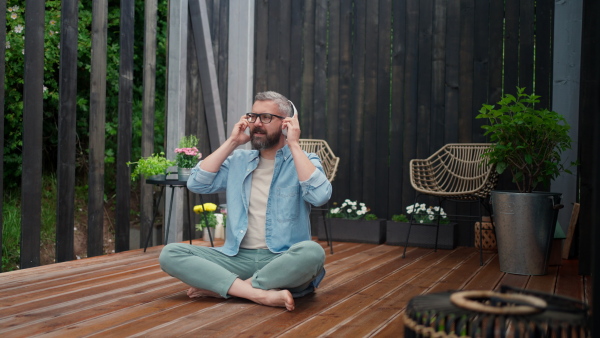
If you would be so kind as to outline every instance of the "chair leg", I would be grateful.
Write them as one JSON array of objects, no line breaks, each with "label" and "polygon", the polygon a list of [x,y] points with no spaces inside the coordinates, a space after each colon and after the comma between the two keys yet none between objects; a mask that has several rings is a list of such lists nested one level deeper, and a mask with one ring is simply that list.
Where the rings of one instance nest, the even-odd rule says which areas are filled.
[{"label": "chair leg", "polygon": [[437,219],[436,230],[435,239],[434,252],[437,252],[438,239],[439,233],[439,229],[441,217],[441,213],[442,205],[444,201],[444,199],[438,197],[438,203],[440,210],[441,211],[438,211]]},{"label": "chair leg", "polygon": [[320,211],[322,211],[322,215],[325,232],[326,236],[326,240],[328,245],[330,249],[330,253],[333,254],[333,249],[332,240],[330,236],[329,229],[327,223],[326,216],[328,208],[324,208]]}]

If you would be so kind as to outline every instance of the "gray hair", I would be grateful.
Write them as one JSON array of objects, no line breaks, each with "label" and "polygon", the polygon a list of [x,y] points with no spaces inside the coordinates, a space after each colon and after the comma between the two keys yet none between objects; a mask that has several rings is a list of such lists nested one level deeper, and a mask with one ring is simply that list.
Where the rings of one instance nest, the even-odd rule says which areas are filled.
[{"label": "gray hair", "polygon": [[290,116],[292,112],[291,104],[287,98],[281,94],[273,91],[267,91],[263,92],[257,93],[255,97],[255,101],[273,101],[278,106],[280,113],[286,116]]}]

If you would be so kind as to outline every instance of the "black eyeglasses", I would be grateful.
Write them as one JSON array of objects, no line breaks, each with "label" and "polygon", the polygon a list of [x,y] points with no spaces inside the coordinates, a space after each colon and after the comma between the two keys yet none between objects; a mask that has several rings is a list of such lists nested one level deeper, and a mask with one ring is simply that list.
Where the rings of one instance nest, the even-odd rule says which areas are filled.
[{"label": "black eyeglasses", "polygon": [[266,113],[259,114],[255,113],[246,113],[246,118],[248,122],[253,123],[258,119],[256,118],[260,118],[260,120],[263,124],[267,124],[271,122],[273,117],[277,117],[281,119],[285,119],[285,117],[277,115]]}]

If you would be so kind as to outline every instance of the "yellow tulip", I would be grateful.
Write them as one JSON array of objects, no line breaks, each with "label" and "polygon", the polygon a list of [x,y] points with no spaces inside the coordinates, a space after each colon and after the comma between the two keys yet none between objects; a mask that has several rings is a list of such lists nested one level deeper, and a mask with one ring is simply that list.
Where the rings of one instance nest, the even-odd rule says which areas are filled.
[{"label": "yellow tulip", "polygon": [[217,205],[213,203],[204,203],[204,208],[206,211],[213,212],[217,210]]},{"label": "yellow tulip", "polygon": [[217,205],[213,203],[205,203],[202,205],[198,205],[194,206],[193,211],[198,214],[199,214],[205,211],[205,210],[208,212],[212,212],[216,211],[217,207]]}]

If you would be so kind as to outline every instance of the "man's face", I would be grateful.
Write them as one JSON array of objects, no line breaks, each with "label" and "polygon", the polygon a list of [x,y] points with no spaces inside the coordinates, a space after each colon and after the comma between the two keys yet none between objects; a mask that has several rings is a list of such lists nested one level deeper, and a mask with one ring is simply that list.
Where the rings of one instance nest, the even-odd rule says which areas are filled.
[{"label": "man's face", "polygon": [[[263,124],[259,116],[254,123],[250,123],[250,134],[252,147],[257,150],[263,150],[271,148],[279,144],[282,134],[281,123],[282,125],[282,120],[276,117],[273,117],[270,123]],[[276,104],[272,101],[256,101],[253,106],[252,113],[261,114],[269,114],[282,116]]]}]

